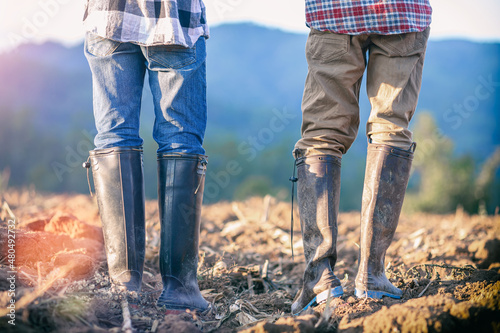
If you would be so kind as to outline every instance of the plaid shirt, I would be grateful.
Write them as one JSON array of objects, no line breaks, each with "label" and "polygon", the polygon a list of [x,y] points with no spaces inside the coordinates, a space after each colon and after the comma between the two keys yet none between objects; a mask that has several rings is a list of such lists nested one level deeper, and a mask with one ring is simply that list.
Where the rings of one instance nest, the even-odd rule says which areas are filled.
[{"label": "plaid shirt", "polygon": [[130,42],[145,46],[175,44],[191,48],[201,36],[209,37],[209,31],[206,20],[205,6],[201,0],[88,0],[84,16],[84,26],[86,30],[99,36],[122,42]]},{"label": "plaid shirt", "polygon": [[306,0],[306,22],[308,26],[317,30],[326,31],[331,31],[337,33],[354,35],[375,33],[373,34],[396,34],[422,31],[430,25],[432,9],[428,0],[310,0]]}]

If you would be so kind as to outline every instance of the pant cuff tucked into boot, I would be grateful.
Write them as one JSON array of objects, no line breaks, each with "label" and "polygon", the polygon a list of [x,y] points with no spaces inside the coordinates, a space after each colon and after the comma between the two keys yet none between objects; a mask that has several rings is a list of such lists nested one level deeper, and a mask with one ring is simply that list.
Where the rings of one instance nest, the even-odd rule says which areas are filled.
[{"label": "pant cuff tucked into boot", "polygon": [[356,279],[356,297],[364,297],[379,298],[386,296],[394,298],[401,298],[403,292],[390,283],[385,274],[385,255],[388,248],[391,243],[396,230],[410,173],[414,144],[409,151],[386,145],[376,144],[369,144],[367,158],[361,216],[361,231],[360,254],[358,273]]},{"label": "pant cuff tucked into boot", "polygon": [[124,289],[131,291],[140,291],[141,286],[145,253],[145,202],[142,151],[142,147],[117,147],[90,151],[90,158],[95,188],[103,232],[109,273],[113,282]]},{"label": "pant cuff tucked into boot", "polygon": [[158,154],[158,194],[161,229],[160,268],[163,284],[163,291],[157,302],[157,306],[172,310],[183,310],[188,309],[202,311],[208,308],[208,302],[202,297],[197,280],[198,252],[202,202],[207,160],[206,156],[187,154]]},{"label": "pant cuff tucked into boot", "polygon": [[336,249],[337,229],[337,220],[340,190],[340,171],[341,163],[340,158],[328,155],[315,155],[313,156],[301,157],[296,160],[297,168],[297,194],[306,266],[303,277],[302,287],[292,305],[292,313],[296,315],[308,308],[326,301],[329,293],[331,297],[337,297],[342,295],[343,291],[340,281],[333,272],[337,257]]}]

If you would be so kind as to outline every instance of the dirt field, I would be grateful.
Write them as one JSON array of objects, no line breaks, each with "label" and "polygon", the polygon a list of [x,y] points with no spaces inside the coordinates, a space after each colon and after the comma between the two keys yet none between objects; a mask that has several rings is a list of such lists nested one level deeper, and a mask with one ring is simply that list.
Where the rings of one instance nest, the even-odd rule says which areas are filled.
[{"label": "dirt field", "polygon": [[[19,192],[4,193],[0,215],[0,332],[121,332],[123,326],[135,332],[430,332],[500,332],[500,216],[469,216],[460,210],[451,215],[421,215],[403,216],[386,259],[388,275],[391,281],[404,291],[403,300],[360,300],[354,297],[354,279],[356,274],[359,236],[359,213],[342,213],[339,218],[338,259],[335,272],[342,281],[345,295],[298,317],[291,317],[290,306],[299,287],[304,266],[299,222],[296,215],[293,239],[295,256],[292,261],[290,233],[290,205],[271,198],[254,198],[244,202],[222,203],[204,207],[200,247],[199,284],[203,294],[214,306],[206,313],[167,314],[155,308],[155,301],[162,289],[158,266],[159,228],[157,204],[147,201],[147,248],[143,287],[138,306],[129,306],[123,301],[126,297],[111,286],[108,279],[97,207],[94,199],[83,195],[40,195],[27,191]],[[15,298],[11,297],[11,284],[8,252],[9,248],[8,223],[15,216],[17,224],[15,230]],[[6,316],[11,299],[16,299],[15,326],[9,324],[13,317]]]}]

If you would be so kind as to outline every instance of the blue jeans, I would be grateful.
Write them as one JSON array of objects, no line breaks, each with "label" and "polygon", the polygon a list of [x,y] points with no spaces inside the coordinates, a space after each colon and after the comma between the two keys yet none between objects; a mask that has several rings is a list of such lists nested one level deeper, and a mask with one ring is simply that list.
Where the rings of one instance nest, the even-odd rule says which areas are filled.
[{"label": "blue jeans", "polygon": [[174,45],[142,46],[131,43],[122,43],[87,33],[85,43],[85,54],[92,72],[94,116],[97,133],[94,142],[97,150],[115,147],[142,146],[143,141],[139,134],[141,100],[146,70],[148,71],[149,83],[153,98],[155,117],[153,137],[158,144],[158,153],[174,152],[178,153],[205,154],[202,145],[206,127],[207,112],[206,99],[206,63],[205,37],[201,37],[192,49]]}]

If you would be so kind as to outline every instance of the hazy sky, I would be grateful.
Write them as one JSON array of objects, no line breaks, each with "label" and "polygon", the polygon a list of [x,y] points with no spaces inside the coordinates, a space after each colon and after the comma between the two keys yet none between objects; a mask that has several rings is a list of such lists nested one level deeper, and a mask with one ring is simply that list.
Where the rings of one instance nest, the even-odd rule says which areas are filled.
[{"label": "hazy sky", "polygon": [[[83,39],[82,19],[85,0],[0,0],[0,51],[4,51],[21,42],[38,42],[50,39],[70,44],[79,42]],[[431,28],[431,38],[463,38],[484,41],[500,41],[500,21],[497,16],[500,11],[500,0],[477,0],[472,2],[468,0],[430,0],[434,10]],[[208,21],[212,26],[226,22],[250,21],[291,31],[302,32],[307,32],[304,22],[304,1],[300,0],[204,0],[207,7]]]}]

